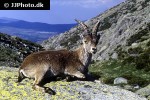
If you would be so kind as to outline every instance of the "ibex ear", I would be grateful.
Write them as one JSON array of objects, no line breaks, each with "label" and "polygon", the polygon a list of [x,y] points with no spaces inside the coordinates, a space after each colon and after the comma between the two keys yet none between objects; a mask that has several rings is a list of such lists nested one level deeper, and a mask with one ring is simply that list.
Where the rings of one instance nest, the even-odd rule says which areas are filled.
[{"label": "ibex ear", "polygon": [[97,36],[98,28],[100,24],[100,20],[98,20],[98,21],[93,28],[92,33],[93,35]]},{"label": "ibex ear", "polygon": [[75,19],[75,21],[81,25],[84,29],[84,30],[88,30],[87,24],[86,26],[83,22],[82,22],[79,20]]}]

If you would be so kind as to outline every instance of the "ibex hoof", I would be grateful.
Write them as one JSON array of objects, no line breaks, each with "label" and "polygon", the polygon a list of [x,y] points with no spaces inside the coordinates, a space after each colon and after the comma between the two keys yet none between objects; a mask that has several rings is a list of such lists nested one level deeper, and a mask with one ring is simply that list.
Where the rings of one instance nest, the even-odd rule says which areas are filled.
[{"label": "ibex hoof", "polygon": [[75,76],[78,78],[85,78],[85,75],[78,71],[79,72],[76,72]]},{"label": "ibex hoof", "polygon": [[54,92],[56,91],[54,91],[48,87],[41,87],[37,85],[36,85],[32,87],[35,91],[36,90],[46,93],[53,95],[57,94]]},{"label": "ibex hoof", "polygon": [[85,76],[86,75],[80,74],[79,78],[85,78]]},{"label": "ibex hoof", "polygon": [[45,87],[45,93],[52,94],[50,95],[55,95],[57,93],[51,89],[47,87]]}]

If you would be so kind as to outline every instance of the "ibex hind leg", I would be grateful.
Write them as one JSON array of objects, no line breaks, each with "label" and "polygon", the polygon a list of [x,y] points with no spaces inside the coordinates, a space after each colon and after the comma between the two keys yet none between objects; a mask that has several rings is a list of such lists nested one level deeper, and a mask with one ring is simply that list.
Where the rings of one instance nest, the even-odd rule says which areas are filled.
[{"label": "ibex hind leg", "polygon": [[37,73],[39,74],[35,76],[35,80],[33,85],[33,89],[43,92],[48,93],[52,95],[55,95],[55,92],[51,89],[47,87],[44,87],[45,83],[43,82],[44,78],[44,75],[42,74]]},{"label": "ibex hind leg", "polygon": [[22,80],[26,78],[22,72],[23,71],[19,71],[19,74],[17,82],[21,82]]}]

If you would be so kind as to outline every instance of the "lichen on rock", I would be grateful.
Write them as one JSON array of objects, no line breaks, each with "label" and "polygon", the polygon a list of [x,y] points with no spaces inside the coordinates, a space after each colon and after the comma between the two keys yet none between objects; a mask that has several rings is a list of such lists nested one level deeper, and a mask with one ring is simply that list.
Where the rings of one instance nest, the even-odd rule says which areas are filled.
[{"label": "lichen on rock", "polygon": [[146,99],[137,95],[136,94],[126,90],[120,89],[116,87],[106,85],[94,82],[82,81],[64,82],[66,81],[54,81],[46,84],[46,85],[44,86],[49,87],[55,91],[56,91],[56,95],[52,95],[33,90],[32,87],[33,80],[26,79],[20,83],[21,84],[16,83],[17,79],[17,73],[18,69],[16,68],[3,67],[2,69],[0,66],[0,100],[8,99],[11,100],[53,100],[121,100],[128,100],[126,99],[135,100],[146,100]]}]

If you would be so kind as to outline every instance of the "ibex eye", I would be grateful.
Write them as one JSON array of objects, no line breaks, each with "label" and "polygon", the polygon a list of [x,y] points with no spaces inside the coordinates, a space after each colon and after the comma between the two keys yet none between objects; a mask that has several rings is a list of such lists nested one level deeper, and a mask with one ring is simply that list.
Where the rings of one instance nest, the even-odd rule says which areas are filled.
[{"label": "ibex eye", "polygon": [[86,43],[87,43],[87,41],[83,41]]}]

